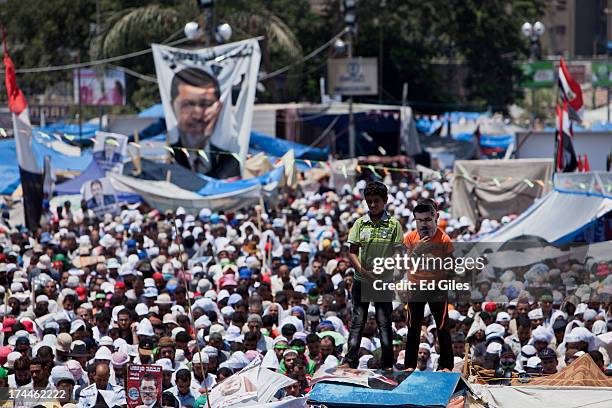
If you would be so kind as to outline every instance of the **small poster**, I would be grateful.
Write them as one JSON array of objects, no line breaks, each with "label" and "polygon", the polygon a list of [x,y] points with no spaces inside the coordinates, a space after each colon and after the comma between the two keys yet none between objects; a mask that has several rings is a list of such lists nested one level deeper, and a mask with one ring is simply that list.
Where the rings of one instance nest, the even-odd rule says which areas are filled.
[{"label": "small poster", "polygon": [[119,203],[115,191],[108,178],[101,178],[88,181],[82,186],[82,195],[87,204],[88,209],[91,209],[98,217],[102,217],[106,213],[117,214],[119,209]]},{"label": "small poster", "polygon": [[162,388],[162,366],[152,365],[128,364],[128,371],[126,393],[128,408],[140,408],[144,407],[151,408],[161,408]]},{"label": "small poster", "polygon": [[93,157],[100,168],[106,173],[110,172],[112,173],[121,174],[123,170],[123,162],[127,155],[127,146],[128,138],[124,135],[99,131],[96,134],[95,144],[93,148]]},{"label": "small poster", "polygon": [[123,71],[110,69],[100,71],[88,69],[82,69],[74,72],[73,78],[74,88],[74,97],[75,103],[80,103],[84,105],[93,105],[120,106],[126,104],[125,82],[125,74]]}]

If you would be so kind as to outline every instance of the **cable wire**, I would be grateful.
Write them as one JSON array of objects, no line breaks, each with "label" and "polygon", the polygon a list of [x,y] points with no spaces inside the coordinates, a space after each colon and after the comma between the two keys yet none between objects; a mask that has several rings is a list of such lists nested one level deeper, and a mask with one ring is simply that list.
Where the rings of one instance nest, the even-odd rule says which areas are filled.
[{"label": "cable wire", "polygon": [[[19,74],[28,73],[34,73],[49,72],[65,70],[69,70],[105,64],[112,62],[119,61],[144,55],[151,53],[153,49],[149,48],[147,49],[112,57],[87,62],[45,67],[26,68],[18,69],[15,72]],[[187,41],[190,39],[184,38],[168,43],[168,45],[177,45]]]}]

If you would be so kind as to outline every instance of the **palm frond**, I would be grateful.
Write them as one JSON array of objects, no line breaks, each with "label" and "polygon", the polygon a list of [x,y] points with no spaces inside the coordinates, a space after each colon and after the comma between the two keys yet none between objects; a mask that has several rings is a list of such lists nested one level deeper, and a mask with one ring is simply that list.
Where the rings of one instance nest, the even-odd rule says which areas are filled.
[{"label": "palm frond", "polygon": [[227,17],[232,26],[236,27],[237,31],[242,32],[250,36],[257,36],[262,35],[266,36],[270,49],[284,54],[291,59],[300,59],[303,53],[302,46],[290,27],[285,24],[280,18],[268,12],[259,13],[243,12],[237,12]]},{"label": "palm frond", "polygon": [[112,17],[106,24],[107,29],[92,42],[92,57],[102,58],[121,54],[145,48],[152,42],[163,41],[180,27],[182,22],[181,16],[175,9],[156,5],[151,5],[143,7],[123,10]]}]

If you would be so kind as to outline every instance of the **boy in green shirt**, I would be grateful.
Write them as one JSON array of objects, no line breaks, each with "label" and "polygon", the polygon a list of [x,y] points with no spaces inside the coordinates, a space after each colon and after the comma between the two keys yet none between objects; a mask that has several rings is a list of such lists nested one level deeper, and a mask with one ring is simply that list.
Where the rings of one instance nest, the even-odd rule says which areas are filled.
[{"label": "boy in green shirt", "polygon": [[342,366],[356,368],[358,364],[358,355],[364,327],[366,323],[369,305],[373,296],[382,351],[381,368],[386,369],[392,369],[394,362],[392,339],[392,304],[388,294],[378,294],[372,290],[374,281],[385,278],[375,270],[375,258],[391,257],[397,249],[402,247],[403,234],[400,222],[385,211],[387,200],[387,187],[381,182],[369,182],[364,189],[364,196],[369,210],[368,214],[356,220],[349,233],[348,240],[350,247],[349,258],[355,270],[355,280],[352,287],[352,318],[349,337],[348,350]]}]

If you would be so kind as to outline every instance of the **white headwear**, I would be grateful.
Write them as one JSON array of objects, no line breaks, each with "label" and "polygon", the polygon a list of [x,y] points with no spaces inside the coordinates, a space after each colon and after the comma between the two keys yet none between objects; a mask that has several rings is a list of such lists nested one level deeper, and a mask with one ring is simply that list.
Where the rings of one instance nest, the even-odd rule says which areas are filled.
[{"label": "white headwear", "polygon": [[539,341],[543,341],[547,343],[550,343],[554,338],[554,333],[551,328],[546,328],[543,326],[539,326],[534,330],[532,332],[532,341],[534,342]]},{"label": "white headwear", "polygon": [[139,336],[151,336],[151,337],[155,335],[152,325],[148,318],[144,318],[138,325],[137,332],[136,334]]}]

